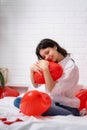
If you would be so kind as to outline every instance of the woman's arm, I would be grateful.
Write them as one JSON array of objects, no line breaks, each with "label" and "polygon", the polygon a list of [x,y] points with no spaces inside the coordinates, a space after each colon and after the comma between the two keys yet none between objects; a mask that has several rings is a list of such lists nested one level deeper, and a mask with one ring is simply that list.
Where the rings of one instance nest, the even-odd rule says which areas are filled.
[{"label": "woman's arm", "polygon": [[45,81],[45,85],[47,88],[49,92],[51,92],[55,85],[55,82],[52,77],[49,70],[49,62],[45,60],[40,60],[39,63],[38,63],[40,68],[42,69]]},{"label": "woman's arm", "polygon": [[[64,97],[62,96],[69,97],[70,98],[74,96],[77,91],[79,91],[79,88],[77,84],[78,84],[79,76],[79,72],[78,67],[74,64],[72,64],[70,65],[64,69],[64,70],[63,74],[61,78],[57,80],[54,88],[51,93],[51,96],[54,100],[55,101],[63,100],[60,98],[61,96]],[[64,98],[63,99],[64,101]]]},{"label": "woman's arm", "polygon": [[49,92],[51,92],[55,85],[55,82],[52,77],[49,71],[49,69],[45,69],[44,71],[43,69],[43,72],[45,80],[45,84]]},{"label": "woman's arm", "polygon": [[34,72],[35,71],[30,70],[30,78],[31,82],[34,87],[38,87],[38,84],[35,83],[34,80],[33,76]]},{"label": "woman's arm", "polygon": [[39,66],[38,67],[38,62],[34,64],[33,64],[30,69],[30,76],[31,82],[34,87],[38,87],[38,83],[37,85],[34,81],[34,75],[33,77],[34,73],[35,72],[36,72],[40,73],[40,69],[41,70]]}]

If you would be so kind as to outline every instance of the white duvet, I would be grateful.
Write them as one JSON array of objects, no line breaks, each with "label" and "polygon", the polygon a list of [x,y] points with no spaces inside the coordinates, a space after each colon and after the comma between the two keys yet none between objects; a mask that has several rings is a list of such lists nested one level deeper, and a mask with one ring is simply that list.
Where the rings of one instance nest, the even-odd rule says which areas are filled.
[{"label": "white duvet", "polygon": [[15,98],[16,97],[6,97],[2,99],[0,99],[0,119],[5,118],[6,118],[6,121],[13,122],[11,121],[16,121],[17,119],[21,119],[22,121],[11,123],[13,124],[7,125],[9,124],[4,124],[4,121],[0,120],[0,130],[49,130],[47,129],[52,130],[87,130],[87,116],[80,117],[72,116],[73,115],[65,116],[61,116],[45,117],[40,117],[26,116],[21,113],[20,114],[19,108],[18,110],[15,106],[14,108],[13,102]]}]

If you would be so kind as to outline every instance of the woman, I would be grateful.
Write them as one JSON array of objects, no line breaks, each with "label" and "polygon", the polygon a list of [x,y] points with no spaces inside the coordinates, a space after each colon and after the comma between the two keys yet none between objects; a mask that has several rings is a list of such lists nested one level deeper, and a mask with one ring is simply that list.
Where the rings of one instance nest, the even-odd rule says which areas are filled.
[{"label": "woman", "polygon": [[[36,50],[36,54],[38,58],[38,61],[34,64],[31,66],[30,71],[30,78],[32,83],[34,87],[38,87],[39,85],[34,82],[34,76],[33,78],[34,72],[37,72],[41,74],[40,71],[40,70],[44,72],[43,73],[45,81],[45,85],[47,93],[49,94],[53,102],[51,106],[46,112],[41,115],[45,116],[49,116],[62,115],[68,115],[73,114],[71,115],[79,116],[80,114],[78,109],[80,104],[80,100],[79,99],[75,97],[75,93],[81,89],[77,84],[78,84],[79,76],[79,72],[78,68],[75,63],[70,56],[71,55],[55,41],[50,39],[42,39],[38,45],[37,44]],[[57,63],[61,65],[63,69],[63,75],[56,81],[53,80],[49,71],[49,62],[47,61],[51,61]],[[14,105],[17,107],[19,107],[20,101],[21,100],[19,96],[19,99],[18,99],[14,101]]]},{"label": "woman", "polygon": [[[69,56],[71,55],[55,41],[50,39],[44,39],[40,41],[40,42],[36,48],[36,54],[38,58],[38,61],[34,64],[31,67],[30,72],[30,76],[32,83],[34,87],[38,87],[38,83],[37,85],[34,81],[33,75],[35,71],[36,72],[40,73],[40,70],[42,70],[44,75],[45,80],[45,84],[47,92],[48,93],[49,93],[53,102],[53,103],[50,109],[42,115],[48,115],[46,116],[55,115],[67,115],[71,114],[79,116],[79,111],[78,109],[80,104],[80,100],[79,99],[75,97],[75,93],[81,89],[77,84],[78,84],[79,76],[79,72],[78,68],[75,63],[73,59]],[[49,71],[49,62],[47,61],[52,61],[59,64],[63,67],[63,74],[61,78],[56,81],[53,80]]]}]

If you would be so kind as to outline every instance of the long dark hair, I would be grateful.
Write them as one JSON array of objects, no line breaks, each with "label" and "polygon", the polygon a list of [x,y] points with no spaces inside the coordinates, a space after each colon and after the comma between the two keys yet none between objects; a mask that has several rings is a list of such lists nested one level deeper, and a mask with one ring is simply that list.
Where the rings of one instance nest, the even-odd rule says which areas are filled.
[{"label": "long dark hair", "polygon": [[65,58],[68,54],[67,51],[59,45],[56,41],[49,39],[43,39],[43,41],[42,39],[38,45],[37,44],[36,50],[36,54],[38,58],[39,59],[43,59],[43,58],[40,54],[40,50],[43,49],[45,49],[49,47],[53,48],[55,45],[57,47],[57,51],[63,55]]}]

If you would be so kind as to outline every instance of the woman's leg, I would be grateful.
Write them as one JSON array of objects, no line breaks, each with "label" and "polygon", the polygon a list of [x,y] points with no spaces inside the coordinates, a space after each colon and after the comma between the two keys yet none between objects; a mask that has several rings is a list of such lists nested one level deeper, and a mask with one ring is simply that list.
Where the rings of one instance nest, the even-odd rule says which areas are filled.
[{"label": "woman's leg", "polygon": [[53,104],[46,112],[41,115],[44,116],[50,116],[63,115],[72,115],[74,114],[70,111],[59,106],[57,106]]},{"label": "woman's leg", "polygon": [[14,106],[18,108],[20,107],[20,102],[22,98],[23,97],[17,97],[14,101]]},{"label": "woman's leg", "polygon": [[73,108],[71,107],[62,105],[58,103],[55,103],[55,105],[63,108],[68,110],[72,112],[72,114],[76,116],[80,116],[80,113],[78,109],[77,108]]}]

